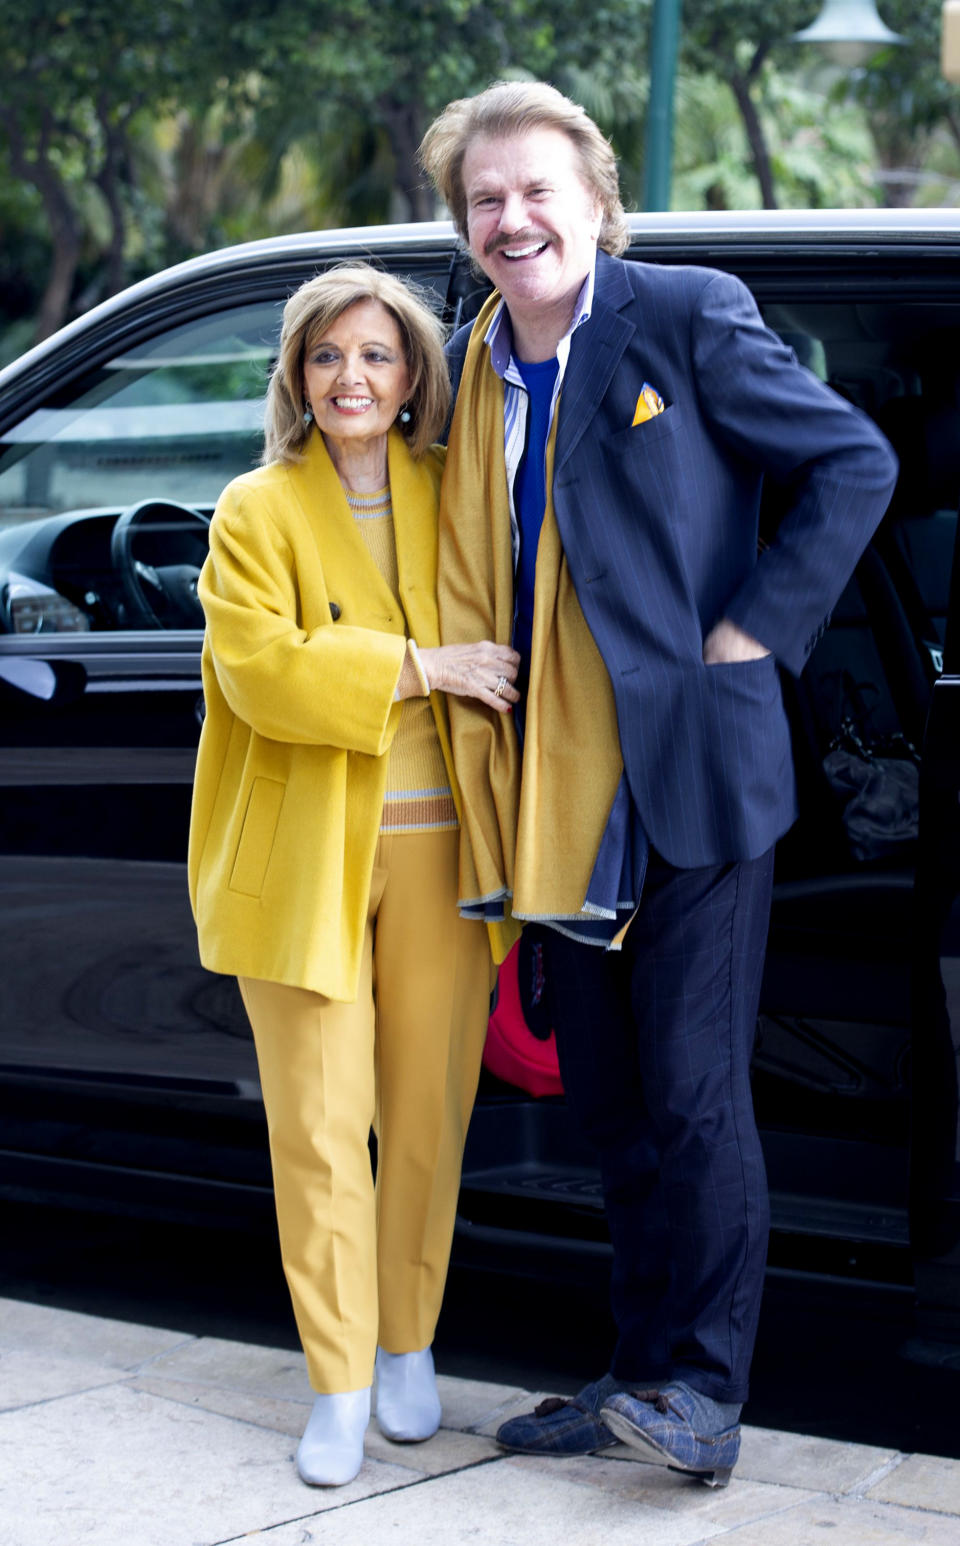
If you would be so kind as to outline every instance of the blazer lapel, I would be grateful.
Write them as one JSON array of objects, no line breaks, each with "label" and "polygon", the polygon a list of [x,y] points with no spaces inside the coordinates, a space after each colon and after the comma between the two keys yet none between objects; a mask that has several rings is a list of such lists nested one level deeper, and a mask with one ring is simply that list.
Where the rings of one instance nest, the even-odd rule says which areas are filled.
[{"label": "blazer lapel", "polygon": [[620,315],[620,309],[633,299],[633,293],[620,265],[599,252],[593,308],[589,320],[574,333],[560,401],[555,465],[558,471],[572,453],[595,414],[625,350],[636,329],[634,323]]}]

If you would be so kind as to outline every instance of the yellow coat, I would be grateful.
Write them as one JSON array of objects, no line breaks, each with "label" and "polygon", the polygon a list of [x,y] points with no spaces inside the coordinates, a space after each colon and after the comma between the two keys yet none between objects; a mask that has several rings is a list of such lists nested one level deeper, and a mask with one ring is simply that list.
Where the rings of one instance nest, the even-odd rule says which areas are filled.
[{"label": "yellow coat", "polygon": [[[439,643],[436,600],[437,510],[443,452],[437,448],[415,463],[398,431],[390,431],[388,453],[402,613],[363,542],[319,432],[313,431],[302,464],[273,464],[235,479],[222,494],[211,525],[210,553],[198,583],[207,626],[202,660],[206,715],[200,741],[190,831],[189,879],[202,963],[211,970],[304,987],[344,1002],[356,997],[372,870],[386,784],[387,754],[402,711],[393,698],[405,656],[405,630],[426,648]],[[444,696],[432,695],[434,713],[457,807]]]}]

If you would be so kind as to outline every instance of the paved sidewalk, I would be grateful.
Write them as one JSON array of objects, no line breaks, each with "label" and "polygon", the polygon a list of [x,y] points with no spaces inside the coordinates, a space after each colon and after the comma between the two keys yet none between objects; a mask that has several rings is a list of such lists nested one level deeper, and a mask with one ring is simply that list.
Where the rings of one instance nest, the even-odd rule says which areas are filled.
[{"label": "paved sidewalk", "polygon": [[292,1353],[96,1318],[12,1300],[0,1300],[0,1546],[289,1546],[634,1546],[688,1546],[721,1541],[727,1546],[960,1546],[960,1462],[766,1430],[746,1428],[741,1460],[729,1489],[715,1491],[633,1458],[622,1446],[603,1457],[553,1461],[503,1455],[490,1436],[505,1415],[530,1406],[531,1394],[495,1384],[440,1377],[445,1426],[427,1445],[397,1446],[384,1440],[371,1422],[362,1472],[350,1486],[330,1490],[305,1488],[294,1472],[293,1455],[312,1400],[301,1357]]}]

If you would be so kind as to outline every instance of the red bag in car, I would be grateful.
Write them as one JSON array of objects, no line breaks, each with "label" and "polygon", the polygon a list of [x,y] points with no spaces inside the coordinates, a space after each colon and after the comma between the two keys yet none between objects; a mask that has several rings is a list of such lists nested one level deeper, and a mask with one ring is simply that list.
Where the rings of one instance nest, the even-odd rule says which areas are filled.
[{"label": "red bag in car", "polygon": [[536,938],[536,930],[528,925],[499,968],[496,1002],[489,1021],[483,1059],[484,1066],[496,1077],[537,1097],[563,1094],[557,1056],[555,1036],[547,1018],[542,946]]}]

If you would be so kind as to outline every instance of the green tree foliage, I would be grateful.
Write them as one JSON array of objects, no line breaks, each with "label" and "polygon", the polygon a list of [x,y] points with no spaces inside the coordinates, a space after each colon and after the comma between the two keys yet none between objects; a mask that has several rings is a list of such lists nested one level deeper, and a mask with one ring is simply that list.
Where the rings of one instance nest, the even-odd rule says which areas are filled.
[{"label": "green tree foliage", "polygon": [[[548,78],[584,105],[611,138],[621,159],[625,203],[638,203],[643,171],[651,0],[597,0],[587,14],[580,0],[273,0],[32,0],[28,7],[0,6],[0,221],[6,252],[0,268],[7,319],[33,311],[41,337],[71,313],[139,274],[198,250],[279,230],[433,216],[434,200],[416,164],[416,148],[429,121],[446,102],[505,76]],[[885,20],[911,37],[911,47],[890,50],[878,68],[840,79],[812,63],[812,52],[785,41],[818,13],[818,0],[683,0],[681,76],[678,85],[675,203],[691,207],[863,203],[873,199],[876,162],[889,197],[947,188],[960,181],[960,114],[956,90],[938,78],[939,0],[880,0]]]},{"label": "green tree foliage", "polygon": [[814,20],[819,8],[815,0],[686,0],[683,15],[682,55],[685,69],[692,75],[716,76],[727,82],[743,122],[753,171],[758,183],[763,207],[777,207],[778,200],[770,151],[764,127],[763,90],[771,75],[767,67],[774,51],[782,48],[793,32]]},{"label": "green tree foliage", "polygon": [[[805,87],[794,77],[778,71],[768,60],[764,67],[757,111],[772,182],[780,205],[796,208],[868,206],[876,202],[872,142],[863,112],[854,103],[840,103],[825,115],[823,95]],[[761,188],[755,173],[742,117],[736,111],[727,82],[714,75],[681,76],[677,85],[677,129],[674,161],[673,206],[682,209],[747,209],[761,206]]]},{"label": "green tree foliage", "polygon": [[[137,123],[186,92],[211,89],[196,71],[198,34],[203,28],[188,0],[31,0],[29,7],[0,6],[0,66],[5,84],[0,103],[0,130],[11,174],[37,193],[50,236],[51,262],[36,325],[40,338],[57,326],[66,312],[86,240],[92,238],[100,248],[106,290],[116,289],[124,280],[126,235]],[[97,243],[97,216],[90,213],[94,204],[106,236]]]},{"label": "green tree foliage", "polygon": [[[814,48],[795,44],[790,38],[819,14],[819,0],[684,0],[683,60],[689,74],[713,74],[728,84],[744,124],[749,158],[765,207],[794,202],[858,204],[872,198],[905,204],[943,199],[960,176],[960,98],[955,87],[943,81],[939,71],[941,0],[879,0],[884,21],[908,41],[879,51],[866,69],[842,70],[826,63]],[[866,174],[863,153],[863,126],[872,135],[873,178]]]},{"label": "green tree foliage", "polygon": [[940,73],[941,0],[880,0],[879,9],[886,24],[905,38],[905,44],[887,48],[872,61],[872,67],[836,81],[831,92],[834,102],[852,98],[859,103],[867,114],[876,147],[880,175],[889,204],[936,203],[944,200],[947,184],[960,178],[960,87],[944,80]]},{"label": "green tree foliage", "polygon": [[416,149],[429,120],[446,102],[510,73],[552,78],[573,89],[585,83],[612,108],[625,61],[639,55],[648,0],[600,0],[585,29],[582,4],[565,0],[337,0],[230,0],[32,0],[29,8],[0,7],[0,68],[7,84],[0,106],[0,150],[13,180],[32,190],[49,237],[49,268],[37,306],[36,336],[49,334],[75,305],[78,273],[97,270],[86,298],[116,290],[138,266],[155,266],[196,249],[286,226],[430,217],[434,200],[416,164]]},{"label": "green tree foliage", "polygon": [[269,45],[260,52],[260,120],[274,140],[312,139],[330,153],[330,192],[346,218],[431,218],[434,201],[417,165],[416,150],[431,119],[450,100],[476,92],[497,78],[519,75],[550,79],[569,91],[589,80],[592,93],[613,102],[626,61],[641,51],[649,0],[602,0],[593,7],[587,28],[580,0],[575,0],[424,0],[412,5],[406,0],[340,0],[303,0],[292,7],[289,28],[275,11],[270,30],[278,49]]}]

